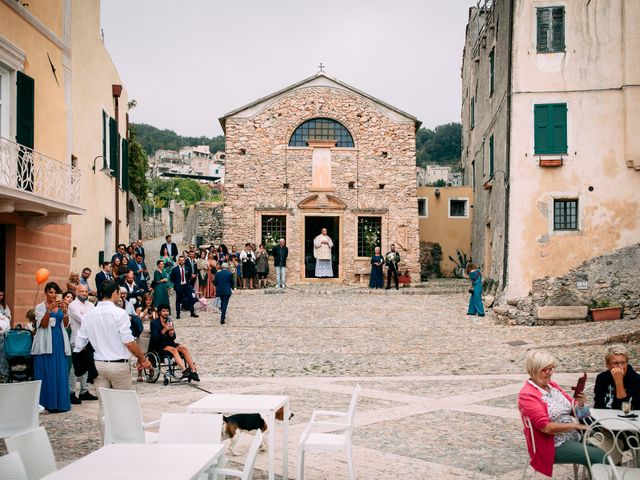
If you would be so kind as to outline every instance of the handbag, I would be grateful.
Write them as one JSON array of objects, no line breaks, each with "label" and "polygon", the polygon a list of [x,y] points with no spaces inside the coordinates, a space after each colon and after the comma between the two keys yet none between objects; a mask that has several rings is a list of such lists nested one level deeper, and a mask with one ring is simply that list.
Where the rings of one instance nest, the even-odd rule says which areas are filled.
[{"label": "handbag", "polygon": [[8,359],[19,357],[31,357],[32,339],[31,333],[20,325],[19,325],[5,333],[5,354]]}]

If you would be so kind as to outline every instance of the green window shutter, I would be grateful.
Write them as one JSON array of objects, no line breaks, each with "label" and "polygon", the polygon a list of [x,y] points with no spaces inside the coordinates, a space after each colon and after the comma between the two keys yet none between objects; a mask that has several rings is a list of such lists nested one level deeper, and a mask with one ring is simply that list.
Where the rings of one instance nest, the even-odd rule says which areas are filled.
[{"label": "green window shutter", "polygon": [[549,105],[534,105],[534,150],[535,154],[541,154],[550,153],[549,136]]},{"label": "green window shutter", "polygon": [[494,137],[495,136],[491,135],[489,141],[489,174],[491,178],[494,174]]},{"label": "green window shutter", "polygon": [[471,97],[470,108],[470,128],[473,129],[475,125],[475,97]]},{"label": "green window shutter", "polygon": [[493,47],[489,55],[490,71],[490,96],[494,91],[494,53],[495,51]]},{"label": "green window shutter", "polygon": [[549,51],[548,45],[548,41],[550,22],[550,12],[549,8],[537,8],[537,51],[543,53]]},{"label": "green window shutter", "polygon": [[102,149],[103,165],[104,169],[108,167],[107,160],[107,114],[103,109],[102,114]]},{"label": "green window shutter", "polygon": [[129,144],[128,140],[124,139],[122,141],[122,186],[125,191],[129,191],[129,151],[128,153]]},{"label": "green window shutter", "polygon": [[567,153],[567,104],[554,104],[549,106],[550,108],[550,134],[551,148],[554,153]]},{"label": "green window shutter", "polygon": [[35,84],[34,79],[19,71],[17,73],[17,91],[16,114],[16,142],[31,149],[34,149],[34,129],[35,95]]},{"label": "green window shutter", "polygon": [[551,9],[552,25],[552,51],[557,52],[565,51],[565,25],[564,27],[565,12],[564,7],[554,7]]},{"label": "green window shutter", "polygon": [[109,117],[109,159],[110,163],[109,167],[112,171],[111,175],[117,178],[118,176],[118,139],[117,126],[114,118]]}]

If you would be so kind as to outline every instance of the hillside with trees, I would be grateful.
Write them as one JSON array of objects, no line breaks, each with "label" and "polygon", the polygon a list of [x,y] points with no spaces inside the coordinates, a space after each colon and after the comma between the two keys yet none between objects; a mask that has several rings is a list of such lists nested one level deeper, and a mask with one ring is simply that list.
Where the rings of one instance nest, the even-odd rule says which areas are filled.
[{"label": "hillside with trees", "polygon": [[433,164],[450,166],[455,169],[460,168],[461,150],[461,123],[448,123],[436,127],[432,130],[427,128],[421,128],[417,131],[416,138],[416,162],[418,166],[423,167],[429,164]]},{"label": "hillside with trees", "polygon": [[135,128],[138,142],[142,145],[147,154],[152,155],[159,149],[178,150],[183,147],[202,145],[209,145],[211,153],[224,150],[225,146],[224,141],[224,136],[208,137],[204,136],[198,137],[191,137],[179,135],[175,131],[167,129],[160,129],[148,124],[141,123],[139,124],[132,123],[131,125]]}]

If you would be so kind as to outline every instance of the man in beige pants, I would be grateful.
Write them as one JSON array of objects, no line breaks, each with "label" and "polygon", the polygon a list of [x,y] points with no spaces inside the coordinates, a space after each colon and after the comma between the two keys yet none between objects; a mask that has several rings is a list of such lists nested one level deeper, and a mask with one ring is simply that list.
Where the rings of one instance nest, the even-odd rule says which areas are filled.
[{"label": "man in beige pants", "polygon": [[[79,353],[90,342],[94,350],[94,359],[98,375],[94,382],[100,396],[100,387],[121,390],[133,389],[129,360],[132,354],[137,357],[139,365],[146,369],[151,367],[150,363],[145,357],[135,341],[130,329],[130,320],[127,312],[116,305],[120,297],[119,287],[115,281],[109,280],[103,283],[101,287],[101,300],[96,307],[86,315],[76,337],[74,351]],[[104,439],[103,405],[100,398],[99,406],[99,419],[101,435]]]}]

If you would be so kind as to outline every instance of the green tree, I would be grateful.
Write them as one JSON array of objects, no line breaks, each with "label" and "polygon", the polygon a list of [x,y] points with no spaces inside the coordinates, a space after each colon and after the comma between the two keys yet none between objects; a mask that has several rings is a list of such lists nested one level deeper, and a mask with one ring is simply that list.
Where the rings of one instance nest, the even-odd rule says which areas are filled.
[{"label": "green tree", "polygon": [[148,124],[141,123],[139,124],[132,124],[135,128],[138,134],[140,142],[148,153],[152,154],[159,149],[178,150],[183,147],[201,145],[208,145],[212,153],[225,150],[225,136],[208,137],[204,136],[198,137],[181,136],[172,130],[166,129],[160,129]]},{"label": "green tree", "polygon": [[128,155],[129,163],[128,167],[129,185],[130,192],[137,197],[139,201],[144,202],[146,198],[148,190],[148,182],[145,175],[148,169],[148,157],[143,147],[138,141],[136,135],[136,130],[130,124],[129,137],[129,142]]},{"label": "green tree", "polygon": [[169,201],[173,199],[183,201],[185,205],[189,206],[207,197],[207,192],[202,184],[192,179],[167,179],[155,178],[150,183],[150,187],[153,193],[154,199],[159,199],[156,203],[156,208],[168,207]]},{"label": "green tree", "polygon": [[449,123],[437,126],[434,130],[424,128],[420,128],[416,135],[416,161],[417,165],[423,167],[429,164],[445,165],[454,167],[460,164],[461,144],[461,123]]}]

